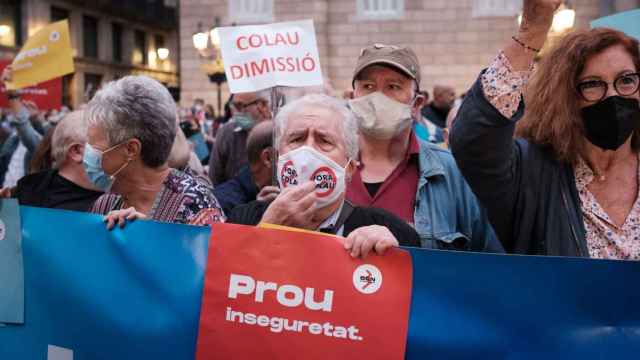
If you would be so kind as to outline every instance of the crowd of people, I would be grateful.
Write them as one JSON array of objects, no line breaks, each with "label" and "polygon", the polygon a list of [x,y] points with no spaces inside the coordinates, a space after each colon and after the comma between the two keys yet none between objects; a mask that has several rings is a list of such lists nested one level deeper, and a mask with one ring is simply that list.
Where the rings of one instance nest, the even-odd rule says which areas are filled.
[{"label": "crowd of people", "polygon": [[[0,155],[1,195],[18,199],[21,204],[104,214],[108,229],[139,219],[206,226],[218,222],[252,225],[267,223],[331,233],[344,237],[345,249],[356,258],[401,245],[432,249],[640,260],[640,155],[640,58],[638,41],[613,29],[578,30],[568,34],[537,61],[560,0],[525,0],[522,27],[481,74],[466,94],[457,97],[453,88],[437,84],[430,94],[421,87],[421,61],[408,46],[375,44],[361,50],[352,75],[352,88],[336,98],[330,88],[284,90],[283,102],[269,90],[232,94],[220,116],[200,98],[189,108],[178,108],[166,88],[146,76],[130,76],[108,83],[81,109],[44,114],[10,93],[11,108],[3,114]],[[11,79],[11,69],[5,70],[2,81]]]}]

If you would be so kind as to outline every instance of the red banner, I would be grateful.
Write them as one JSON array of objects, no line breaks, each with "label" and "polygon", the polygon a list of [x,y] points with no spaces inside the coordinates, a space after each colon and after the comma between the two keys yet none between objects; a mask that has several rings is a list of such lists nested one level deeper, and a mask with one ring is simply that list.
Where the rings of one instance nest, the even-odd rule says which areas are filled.
[{"label": "red banner", "polygon": [[[62,105],[62,78],[57,78],[39,84],[35,86],[17,90],[23,100],[33,101],[37,105],[40,110],[44,110],[59,109]],[[9,106],[5,88],[0,86],[0,108],[7,108]],[[11,63],[7,61],[0,61],[0,72]]]},{"label": "red banner", "polygon": [[303,233],[226,224],[215,224],[212,231],[201,312],[197,349],[197,359],[385,359],[404,359],[411,294],[412,266],[410,254],[400,249],[392,249],[383,256],[369,255],[365,260],[353,259],[344,249],[340,238],[327,235]]}]

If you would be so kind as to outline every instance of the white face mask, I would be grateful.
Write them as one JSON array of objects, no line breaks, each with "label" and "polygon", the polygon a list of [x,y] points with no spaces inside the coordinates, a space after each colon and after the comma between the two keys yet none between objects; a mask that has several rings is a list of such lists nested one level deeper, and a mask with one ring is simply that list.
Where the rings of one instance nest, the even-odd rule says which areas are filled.
[{"label": "white face mask", "polygon": [[409,127],[412,124],[411,105],[402,103],[388,97],[381,92],[375,92],[365,96],[350,100],[349,104],[359,123],[360,130],[366,135],[378,139],[391,139]]},{"label": "white face mask", "polygon": [[345,190],[345,168],[350,161],[343,167],[313,148],[308,146],[303,146],[278,157],[278,181],[280,186],[283,190],[289,187],[301,185],[309,181],[314,181],[316,184],[317,205],[321,208],[331,204],[335,202]]}]

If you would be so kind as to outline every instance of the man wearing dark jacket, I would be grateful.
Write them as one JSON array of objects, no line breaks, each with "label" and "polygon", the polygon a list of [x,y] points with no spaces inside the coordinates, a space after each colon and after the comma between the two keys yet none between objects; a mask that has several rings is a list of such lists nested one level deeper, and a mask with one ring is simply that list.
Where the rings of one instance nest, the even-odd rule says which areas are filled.
[{"label": "man wearing dark jacket", "polygon": [[433,90],[434,99],[430,104],[422,108],[422,116],[441,129],[446,128],[446,121],[448,114],[454,103],[455,99],[455,92],[452,87],[440,85],[436,85]]},{"label": "man wearing dark jacket", "polygon": [[85,143],[86,143],[86,125],[81,111],[75,111],[65,116],[56,127],[53,134],[52,143],[52,155],[55,165],[54,169],[27,175],[21,179],[11,193],[12,197],[16,197],[21,205],[81,211],[88,211],[96,200],[102,193],[94,188],[87,176],[82,163]]},{"label": "man wearing dark jacket", "polygon": [[209,176],[213,185],[217,186],[236,176],[242,167],[247,164],[246,142],[249,131],[257,124],[263,121],[271,119],[270,99],[270,95],[268,91],[264,90],[259,92],[239,93],[233,95],[233,99],[231,106],[233,114],[233,118],[228,122],[218,129],[215,141],[211,150],[209,162]]},{"label": "man wearing dark jacket", "polygon": [[236,206],[244,204],[257,199],[264,201],[269,201],[274,199],[279,192],[279,188],[272,186],[273,170],[273,158],[275,154],[273,147],[273,121],[264,121],[254,126],[247,138],[247,153],[249,164],[243,167],[235,177],[219,185],[214,188],[214,194],[222,206],[225,213],[229,214]]}]

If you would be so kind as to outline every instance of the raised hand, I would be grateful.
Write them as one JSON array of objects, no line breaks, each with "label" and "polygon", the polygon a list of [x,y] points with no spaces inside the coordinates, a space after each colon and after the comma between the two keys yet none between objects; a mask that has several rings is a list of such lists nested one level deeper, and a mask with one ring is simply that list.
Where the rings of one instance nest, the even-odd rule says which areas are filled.
[{"label": "raised hand", "polygon": [[3,69],[2,73],[0,76],[0,84],[3,84],[11,81],[12,73],[11,66],[9,65]]},{"label": "raised hand", "polygon": [[520,27],[520,32],[527,32],[531,31],[538,32],[542,32],[547,33],[552,24],[554,13],[558,9],[562,2],[562,0],[524,0],[523,5],[523,20]]},{"label": "raised hand", "polygon": [[281,192],[269,206],[262,217],[262,222],[266,223],[300,228],[314,230],[317,225],[314,220],[314,216],[317,209],[316,205],[317,197],[315,193],[315,183],[310,181],[306,183],[295,187],[288,188]]}]

